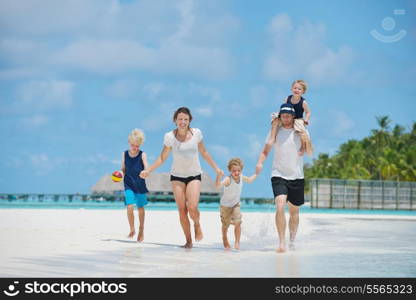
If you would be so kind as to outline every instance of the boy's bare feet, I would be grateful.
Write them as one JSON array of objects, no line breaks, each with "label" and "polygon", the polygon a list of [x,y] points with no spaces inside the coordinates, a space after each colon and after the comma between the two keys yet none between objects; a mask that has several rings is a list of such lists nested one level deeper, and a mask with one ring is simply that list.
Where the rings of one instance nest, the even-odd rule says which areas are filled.
[{"label": "boy's bare feet", "polygon": [[132,229],[128,235],[128,238],[130,238],[134,237],[135,233],[134,229],[133,231]]},{"label": "boy's bare feet", "polygon": [[279,248],[275,251],[278,253],[282,253],[286,252],[286,248],[284,242],[282,245],[282,242],[279,246]]},{"label": "boy's bare feet", "polygon": [[195,240],[198,241],[202,240],[203,238],[202,230],[201,229],[201,225],[199,224],[194,224],[195,230]]},{"label": "boy's bare feet", "polygon": [[139,233],[137,239],[138,242],[142,242],[144,239],[144,228],[142,227],[139,228]]},{"label": "boy's bare feet", "polygon": [[239,242],[235,242],[234,247],[235,249],[239,250],[240,248],[240,243]]},{"label": "boy's bare feet", "polygon": [[227,238],[223,238],[223,244],[225,249],[227,250],[231,248],[231,247]]}]

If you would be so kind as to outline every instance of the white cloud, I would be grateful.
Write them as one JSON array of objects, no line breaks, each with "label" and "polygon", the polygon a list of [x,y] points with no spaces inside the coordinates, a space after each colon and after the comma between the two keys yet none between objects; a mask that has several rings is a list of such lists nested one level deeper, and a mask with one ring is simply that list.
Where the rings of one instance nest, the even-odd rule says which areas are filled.
[{"label": "white cloud", "polygon": [[112,158],[110,158],[104,154],[100,153],[94,153],[96,154],[92,154],[85,156],[77,157],[69,159],[72,163],[92,164],[101,164],[111,162],[111,163],[115,160]]},{"label": "white cloud", "polygon": [[[84,165],[88,167],[93,166],[107,164],[116,165],[120,165],[120,160],[114,159],[112,156],[111,158],[106,155],[102,153],[95,153],[83,156],[67,157],[69,156],[51,156],[47,154],[43,153],[39,153],[35,154],[32,154],[25,156],[30,165],[34,168],[36,176],[44,176],[61,167],[66,166],[73,164],[80,165]],[[21,168],[22,164],[12,160],[12,163],[9,163],[10,166],[17,168]]]},{"label": "white cloud", "polygon": [[258,86],[254,86],[250,89],[250,93],[251,103],[254,107],[261,107],[268,102],[268,92],[266,87],[261,85],[256,85]]},{"label": "white cloud", "polygon": [[114,82],[105,89],[105,93],[111,97],[115,99],[126,99],[130,98],[135,95],[136,95],[139,89],[138,84],[138,82],[132,79],[119,79]]},{"label": "white cloud", "polygon": [[335,136],[340,137],[344,137],[355,125],[354,121],[348,116],[348,114],[342,111],[336,110],[332,110],[329,115],[331,116],[332,132]]},{"label": "white cloud", "polygon": [[5,37],[0,40],[0,55],[3,59],[7,57],[7,64],[13,63],[19,65],[26,66],[37,60],[43,61],[48,48],[45,42],[36,41],[25,38],[19,38],[15,37],[9,38]]},{"label": "white cloud", "polygon": [[304,78],[308,81],[314,84],[325,84],[338,82],[348,77],[349,68],[353,62],[354,54],[352,49],[347,46],[342,46],[337,49],[332,49],[325,44],[326,27],[322,24],[314,24],[307,22],[295,26],[289,16],[285,14],[281,14],[274,17],[269,27],[270,36],[273,46],[266,58],[263,67],[263,72],[266,77],[270,79],[287,82],[288,78]]},{"label": "white cloud", "polygon": [[221,9],[203,10],[208,4],[191,0],[177,1],[155,1],[145,0],[129,3],[110,0],[95,0],[87,1],[77,0],[61,3],[50,0],[4,1],[0,8],[0,18],[2,22],[2,37],[0,41],[0,55],[7,64],[5,69],[0,74],[3,78],[30,75],[26,72],[20,73],[15,70],[27,66],[42,70],[58,70],[66,69],[108,75],[139,71],[168,74],[168,73],[191,75],[218,80],[232,74],[232,58],[226,47],[230,35],[239,28],[237,19],[224,13]]},{"label": "white cloud", "polygon": [[144,85],[142,89],[145,93],[149,99],[154,99],[159,97],[162,92],[163,91],[165,90],[165,86],[163,83],[157,82],[152,82]]},{"label": "white cloud", "polygon": [[71,106],[72,102],[72,96],[74,88],[74,84],[70,81],[58,80],[47,80],[45,81],[32,81],[24,83],[18,88],[17,93],[18,101],[23,103],[24,105],[39,111],[46,111],[56,109],[65,109]]},{"label": "white cloud", "polygon": [[144,84],[139,81],[134,79],[125,78],[116,80],[105,88],[105,93],[112,98],[117,99],[130,99],[132,98],[136,100],[138,99],[155,100],[159,99],[162,93],[167,87],[163,83],[159,82],[149,82]]},{"label": "white cloud", "polygon": [[33,78],[40,75],[42,71],[36,68],[31,68],[21,67],[23,68],[17,67],[13,67],[13,68],[2,70],[0,70],[0,79],[5,80],[12,80],[26,78]]},{"label": "white cloud", "polygon": [[211,105],[214,104],[221,102],[222,97],[221,96],[221,91],[216,88],[194,84],[189,85],[189,93],[192,95],[198,95],[196,96],[201,97],[206,101],[208,101]]},{"label": "white cloud", "polygon": [[218,80],[228,77],[231,73],[232,66],[231,65],[232,58],[226,50],[219,47],[200,47],[190,44],[186,44],[182,42],[168,42],[159,49],[157,53],[157,63],[151,68],[157,72],[164,73],[193,74],[202,77]]},{"label": "white cloud", "polygon": [[182,40],[188,37],[192,28],[195,19],[195,15],[193,13],[193,1],[191,0],[184,0],[184,1],[177,3],[177,7],[180,14],[181,22],[179,25],[179,28],[168,40],[174,43],[178,41]]},{"label": "white cloud", "polygon": [[55,167],[53,163],[48,155],[43,153],[41,154],[34,154],[30,155],[30,161],[32,165],[35,169],[35,175],[40,176],[46,175],[51,172],[54,168]]},{"label": "white cloud", "polygon": [[225,115],[230,118],[241,119],[247,118],[251,110],[248,106],[241,102],[231,100],[221,107],[221,113]]},{"label": "white cloud", "polygon": [[81,30],[89,21],[98,19],[99,15],[103,15],[103,9],[111,3],[111,0],[101,1],[91,1],[76,0],[60,2],[52,0],[29,0],[25,1],[3,0],[0,6],[0,16],[2,20],[2,30],[5,34],[16,35],[36,35],[41,36],[55,34],[59,34]]},{"label": "white cloud", "polygon": [[350,135],[350,131],[355,127],[355,123],[352,117],[347,112],[337,109],[329,108],[322,114],[319,112],[312,117],[310,125],[309,130],[313,144],[315,144],[315,140],[319,138],[321,130],[324,130],[325,134],[329,139],[334,140],[341,142],[346,139]]},{"label": "white cloud", "polygon": [[248,142],[247,140],[248,147],[246,151],[246,154],[250,159],[255,160],[259,157],[260,152],[265,143],[264,142],[265,136],[264,139],[258,137],[257,135],[253,134],[248,134],[246,138],[247,138]]},{"label": "white cloud", "polygon": [[47,124],[49,122],[49,118],[44,115],[38,115],[40,114],[29,117],[24,118],[23,117],[21,121],[23,126],[27,128],[31,128],[36,127]]},{"label": "white cloud", "polygon": [[272,34],[277,35],[283,35],[289,33],[293,30],[293,27],[291,19],[287,14],[281,14],[274,17],[269,27],[269,30]]},{"label": "white cloud", "polygon": [[230,150],[228,147],[221,145],[210,145],[209,148],[213,152],[214,156],[222,160],[224,159],[227,160],[230,156]]},{"label": "white cloud", "polygon": [[145,131],[157,131],[167,127],[166,116],[158,116],[154,115],[150,117],[148,117],[146,118],[141,121],[141,125]]},{"label": "white cloud", "polygon": [[73,42],[63,50],[55,54],[52,60],[52,64],[60,64],[66,67],[102,74],[111,74],[130,71],[131,70],[145,70],[154,65],[157,60],[155,51],[143,46],[139,43],[135,41],[127,40],[88,39],[84,39]]},{"label": "white cloud", "polygon": [[204,107],[200,107],[196,108],[196,113],[200,115],[205,117],[209,117],[213,115],[212,107],[208,106]]}]

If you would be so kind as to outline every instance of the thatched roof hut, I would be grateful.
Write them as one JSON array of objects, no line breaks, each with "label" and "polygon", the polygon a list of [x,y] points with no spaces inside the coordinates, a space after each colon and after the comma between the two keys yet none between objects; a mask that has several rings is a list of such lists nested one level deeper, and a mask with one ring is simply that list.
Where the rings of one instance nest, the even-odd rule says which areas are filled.
[{"label": "thatched roof hut", "polygon": [[[123,181],[119,182],[113,182],[111,178],[111,174],[106,174],[100,178],[98,182],[91,187],[91,192],[94,194],[112,194],[116,192],[123,191],[124,189]],[[169,173],[151,173],[149,177],[146,180],[146,184],[150,192],[172,192]],[[214,181],[210,177],[207,173],[202,173],[202,178],[201,193],[214,193],[218,194],[219,190],[216,189]]]}]

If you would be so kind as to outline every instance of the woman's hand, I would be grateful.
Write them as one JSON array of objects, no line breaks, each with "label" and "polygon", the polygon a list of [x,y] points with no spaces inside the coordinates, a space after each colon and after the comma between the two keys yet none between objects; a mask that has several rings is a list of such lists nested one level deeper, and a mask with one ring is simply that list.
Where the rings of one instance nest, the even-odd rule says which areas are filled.
[{"label": "woman's hand", "polygon": [[215,171],[217,176],[222,176],[220,177],[224,176],[224,172],[220,169],[218,168],[217,167]]}]

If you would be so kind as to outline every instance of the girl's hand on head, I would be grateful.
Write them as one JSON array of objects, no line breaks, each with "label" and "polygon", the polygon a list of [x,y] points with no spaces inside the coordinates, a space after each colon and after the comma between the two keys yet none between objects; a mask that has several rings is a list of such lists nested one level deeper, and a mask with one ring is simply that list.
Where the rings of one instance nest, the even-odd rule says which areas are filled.
[{"label": "girl's hand on head", "polygon": [[275,118],[272,122],[272,127],[274,127],[278,126],[280,119],[279,118]]}]

